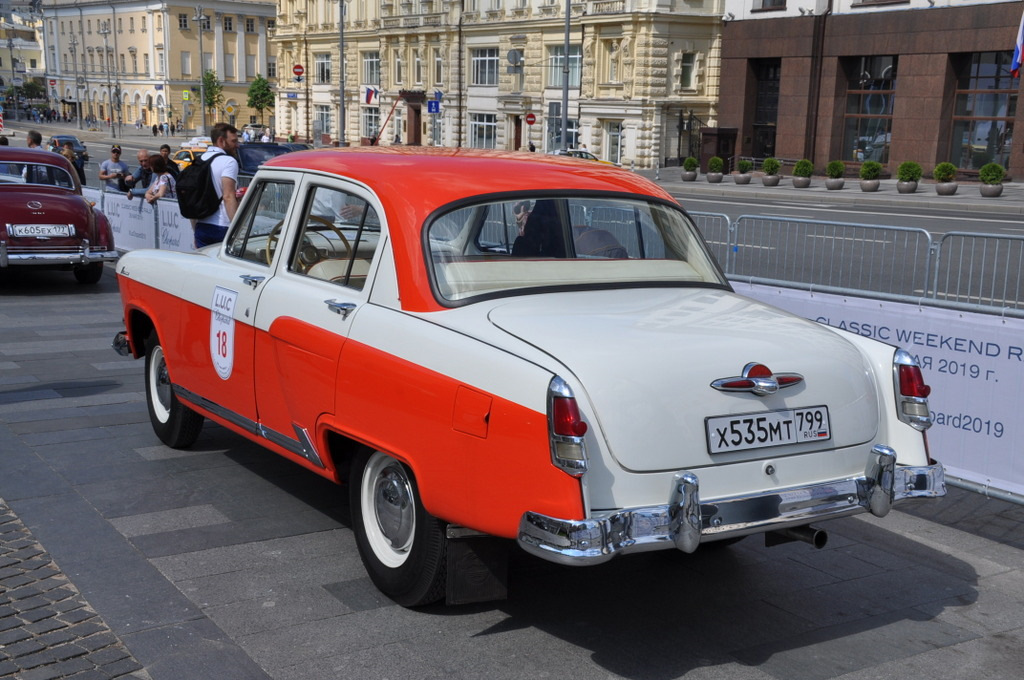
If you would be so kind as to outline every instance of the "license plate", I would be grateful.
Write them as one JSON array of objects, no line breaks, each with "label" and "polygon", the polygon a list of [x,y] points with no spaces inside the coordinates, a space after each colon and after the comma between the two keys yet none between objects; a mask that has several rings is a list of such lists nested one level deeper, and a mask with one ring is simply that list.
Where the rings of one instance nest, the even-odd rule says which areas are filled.
[{"label": "license plate", "polygon": [[10,226],[10,230],[14,236],[25,237],[68,237],[73,235],[73,226],[68,224],[15,224]]},{"label": "license plate", "polygon": [[828,410],[826,405],[806,408],[778,410],[767,412],[705,418],[709,453],[719,453],[829,440],[831,436]]}]

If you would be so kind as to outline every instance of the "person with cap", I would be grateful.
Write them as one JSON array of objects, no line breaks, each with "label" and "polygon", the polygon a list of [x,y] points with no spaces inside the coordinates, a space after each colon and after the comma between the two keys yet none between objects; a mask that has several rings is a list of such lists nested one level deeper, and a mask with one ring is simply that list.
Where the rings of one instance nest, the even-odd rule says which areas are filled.
[{"label": "person with cap", "polygon": [[99,167],[99,179],[104,182],[104,190],[109,191],[120,192],[119,178],[120,179],[129,174],[129,169],[127,164],[121,160],[121,146],[115,144],[111,149],[111,158],[102,162]]}]

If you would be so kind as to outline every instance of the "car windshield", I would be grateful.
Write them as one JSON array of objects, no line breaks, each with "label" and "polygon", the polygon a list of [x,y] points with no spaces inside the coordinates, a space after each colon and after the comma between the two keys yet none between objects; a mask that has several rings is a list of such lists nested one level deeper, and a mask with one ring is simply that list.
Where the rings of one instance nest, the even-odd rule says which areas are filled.
[{"label": "car windshield", "polygon": [[458,301],[477,296],[503,294],[526,289],[573,287],[577,286],[702,285],[723,286],[727,284],[688,217],[677,207],[638,198],[547,197],[510,199],[460,207],[435,217],[427,228],[434,283],[442,299]]},{"label": "car windshield", "polygon": [[74,188],[75,184],[69,173],[62,168],[50,165],[38,163],[22,163],[0,162],[0,184],[9,183],[55,186],[67,188]]}]

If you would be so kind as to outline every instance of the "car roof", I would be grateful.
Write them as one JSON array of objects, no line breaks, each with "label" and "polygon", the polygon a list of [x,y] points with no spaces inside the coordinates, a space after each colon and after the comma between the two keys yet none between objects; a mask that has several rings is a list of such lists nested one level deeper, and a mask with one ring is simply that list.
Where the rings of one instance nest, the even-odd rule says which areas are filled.
[{"label": "car roof", "polygon": [[43,149],[35,148],[8,147],[0,146],[0,162],[12,161],[10,162],[42,163],[52,165],[58,165],[70,171],[71,167],[70,163],[65,157],[60,154]]},{"label": "car roof", "polygon": [[389,219],[389,229],[404,307],[411,310],[428,310],[438,307],[431,294],[426,268],[422,266],[421,228],[424,221],[434,210],[449,203],[474,196],[512,192],[622,192],[645,195],[676,202],[667,192],[645,177],[604,164],[584,163],[568,157],[532,153],[441,147],[394,146],[335,148],[294,152],[266,160],[262,167],[269,169],[294,169],[343,176],[363,183],[375,190]]}]

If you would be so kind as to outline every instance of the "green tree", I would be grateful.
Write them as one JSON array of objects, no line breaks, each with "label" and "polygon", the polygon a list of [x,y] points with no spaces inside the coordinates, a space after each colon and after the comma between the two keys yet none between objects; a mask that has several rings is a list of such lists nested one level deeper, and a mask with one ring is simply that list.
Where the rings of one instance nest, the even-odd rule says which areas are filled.
[{"label": "green tree", "polygon": [[22,88],[22,92],[23,96],[29,99],[36,99],[45,97],[46,93],[44,86],[39,82],[34,79],[30,79],[25,82]]},{"label": "green tree", "polygon": [[217,73],[213,70],[208,70],[204,72],[202,80],[203,84],[205,98],[204,105],[209,116],[212,112],[214,119],[223,102],[222,85],[218,78]]},{"label": "green tree", "polygon": [[275,99],[275,95],[268,80],[265,79],[260,73],[256,77],[250,85],[247,92],[247,102],[249,107],[259,112],[261,125],[263,122],[263,113],[265,109],[274,107]]}]

